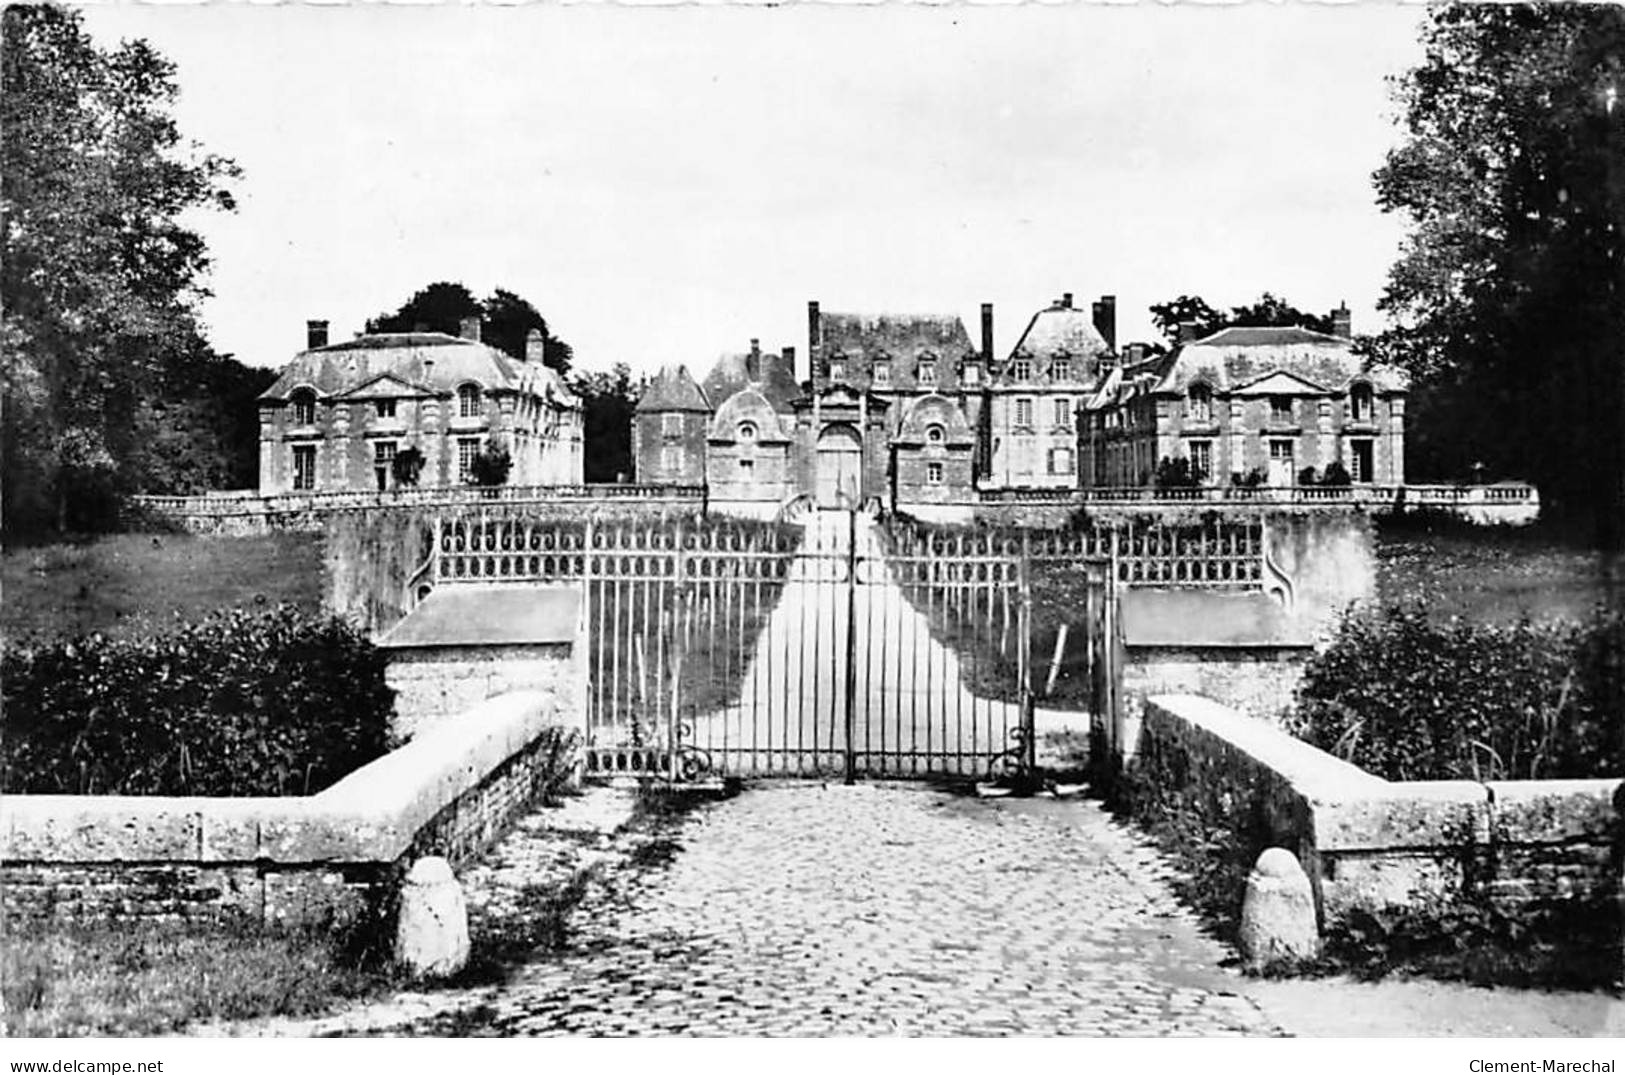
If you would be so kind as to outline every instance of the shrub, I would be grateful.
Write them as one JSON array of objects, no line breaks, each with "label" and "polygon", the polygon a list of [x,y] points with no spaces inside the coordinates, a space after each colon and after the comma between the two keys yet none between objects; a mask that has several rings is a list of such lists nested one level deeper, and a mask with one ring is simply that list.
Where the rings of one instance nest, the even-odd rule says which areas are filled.
[{"label": "shrub", "polygon": [[1600,612],[1587,622],[1488,624],[1459,619],[1440,624],[1430,622],[1422,605],[1394,606],[1376,614],[1350,613],[1342,620],[1333,644],[1308,664],[1287,729],[1302,739],[1389,780],[1584,778],[1620,774],[1622,739],[1619,716],[1625,620],[1619,613]]},{"label": "shrub", "polygon": [[415,447],[408,447],[399,451],[393,458],[391,464],[392,478],[397,486],[406,487],[415,487],[419,482],[426,460],[421,450]]},{"label": "shrub", "polygon": [[492,443],[473,456],[470,465],[470,475],[474,484],[484,487],[493,487],[506,484],[512,468],[512,458],[506,447],[498,443]]},{"label": "shrub", "polygon": [[1296,480],[1299,486],[1315,486],[1318,482],[1318,473],[1316,468],[1312,465],[1301,468],[1298,472]]},{"label": "shrub", "polygon": [[1197,487],[1200,483],[1201,474],[1192,467],[1190,460],[1184,456],[1163,457],[1157,465],[1154,478],[1156,488],[1160,490]]},{"label": "shrub", "polygon": [[296,795],[314,793],[384,753],[394,692],[384,683],[384,657],[363,634],[338,619],[320,619],[285,606],[256,613],[231,611],[141,638],[115,639],[96,634],[9,649],[0,661],[6,729],[0,748],[0,786],[13,793],[175,795]]},{"label": "shrub", "polygon": [[1327,465],[1321,480],[1321,484],[1327,486],[1348,486],[1352,484],[1352,476],[1342,461],[1335,459]]}]

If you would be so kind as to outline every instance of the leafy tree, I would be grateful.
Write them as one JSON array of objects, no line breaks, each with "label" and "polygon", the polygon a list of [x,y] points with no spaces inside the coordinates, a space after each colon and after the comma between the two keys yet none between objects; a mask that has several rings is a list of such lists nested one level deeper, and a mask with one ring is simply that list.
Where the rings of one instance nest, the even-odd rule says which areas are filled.
[{"label": "leafy tree", "polygon": [[1410,228],[1381,303],[1400,323],[1379,345],[1413,373],[1413,429],[1428,431],[1407,448],[1419,472],[1459,477],[1479,459],[1494,473],[1520,473],[1541,485],[1544,503],[1598,520],[1597,538],[1606,546],[1618,546],[1625,417],[1620,363],[1625,352],[1625,247],[1625,11],[1611,5],[1481,6],[1435,7],[1423,32],[1425,56],[1394,88],[1406,136],[1373,177],[1379,206],[1408,218]]},{"label": "leafy tree", "polygon": [[512,458],[506,446],[499,442],[492,441],[473,457],[470,463],[470,471],[473,484],[485,487],[496,487],[506,483],[512,468]]},{"label": "leafy tree", "polygon": [[1182,295],[1177,298],[1148,307],[1154,324],[1172,346],[1179,342],[1181,323],[1192,322],[1196,327],[1197,338],[1201,338],[1223,327],[1223,316],[1199,296]]},{"label": "leafy tree", "polygon": [[174,356],[195,353],[202,344],[192,312],[208,262],[203,239],[180,223],[188,210],[235,207],[226,184],[239,174],[234,164],[184,141],[170,113],[177,91],[173,65],[143,41],[126,42],[114,51],[98,50],[83,29],[79,13],[51,6],[11,6],[4,10],[0,83],[0,288],[6,299],[0,322],[0,491],[7,531],[106,525],[118,495],[142,484],[134,462],[143,427],[157,420],[141,410],[161,397],[166,363]]},{"label": "leafy tree", "polygon": [[571,380],[571,388],[583,401],[585,476],[586,482],[612,482],[632,476],[634,472],[632,453],[632,426],[636,406],[644,388],[643,380],[634,381],[629,366],[618,362],[610,371],[578,372]]},{"label": "leafy tree", "polygon": [[1335,459],[1326,466],[1320,484],[1327,486],[1348,486],[1352,484],[1352,476],[1345,465],[1341,460]]},{"label": "leafy tree", "polygon": [[1302,467],[1297,474],[1296,479],[1298,486],[1312,486],[1318,484],[1319,475],[1317,470],[1313,465]]},{"label": "leafy tree", "polygon": [[531,329],[541,331],[544,342],[544,363],[562,373],[569,371],[573,356],[570,346],[552,335],[546,321],[529,301],[503,288],[496,288],[488,299],[481,301],[463,284],[443,281],[430,284],[417,292],[393,313],[381,314],[365,323],[367,332],[389,333],[429,331],[458,336],[464,318],[478,317],[482,320],[482,340],[518,360],[526,358],[526,340]]},{"label": "leafy tree", "polygon": [[397,486],[406,487],[415,487],[418,483],[426,461],[422,452],[417,447],[408,447],[397,452],[391,463],[392,479]]}]

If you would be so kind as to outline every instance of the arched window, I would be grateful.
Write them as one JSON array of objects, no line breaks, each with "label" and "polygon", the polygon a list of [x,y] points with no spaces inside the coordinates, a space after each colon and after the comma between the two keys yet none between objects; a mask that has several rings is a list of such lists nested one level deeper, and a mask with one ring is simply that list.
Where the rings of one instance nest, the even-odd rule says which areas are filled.
[{"label": "arched window", "polygon": [[925,433],[927,443],[935,445],[941,445],[945,440],[945,430],[942,425],[933,423],[927,426]]},{"label": "arched window", "polygon": [[1187,418],[1193,422],[1208,422],[1212,420],[1212,396],[1211,389],[1205,384],[1199,383],[1191,386],[1188,393]]},{"label": "arched window", "polygon": [[316,398],[314,392],[308,389],[300,389],[293,393],[291,399],[293,411],[293,425],[298,426],[314,426],[316,421]]},{"label": "arched window", "polygon": [[758,429],[756,425],[748,420],[740,423],[737,429],[737,436],[739,441],[744,442],[753,442],[757,439],[758,433]]},{"label": "arched window", "polygon": [[1351,420],[1355,422],[1367,422],[1372,420],[1373,404],[1373,393],[1370,385],[1362,383],[1352,386],[1350,396]]},{"label": "arched window", "polygon": [[483,395],[479,386],[475,384],[464,384],[457,389],[459,416],[465,418],[473,418],[482,416],[484,412]]}]

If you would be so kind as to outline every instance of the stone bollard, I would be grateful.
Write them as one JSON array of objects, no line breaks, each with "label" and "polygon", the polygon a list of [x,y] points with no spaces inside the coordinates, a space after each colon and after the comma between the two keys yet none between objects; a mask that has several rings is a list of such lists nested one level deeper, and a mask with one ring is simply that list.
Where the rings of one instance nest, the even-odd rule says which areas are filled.
[{"label": "stone bollard", "polygon": [[463,893],[446,859],[431,855],[415,862],[407,874],[400,895],[395,947],[396,958],[418,977],[445,977],[456,973],[466,965],[470,954],[470,944],[466,906]]},{"label": "stone bollard", "polygon": [[1319,943],[1315,907],[1309,879],[1293,854],[1284,848],[1272,847],[1261,854],[1249,876],[1243,903],[1239,938],[1245,966],[1258,971],[1275,963],[1313,959],[1318,955]]}]

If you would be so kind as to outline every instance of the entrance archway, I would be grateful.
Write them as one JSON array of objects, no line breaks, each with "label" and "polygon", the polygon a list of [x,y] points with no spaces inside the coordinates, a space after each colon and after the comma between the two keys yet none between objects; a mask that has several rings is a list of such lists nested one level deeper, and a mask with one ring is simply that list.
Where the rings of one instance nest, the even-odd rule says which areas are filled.
[{"label": "entrance archway", "polygon": [[816,493],[818,504],[825,507],[855,508],[861,500],[862,443],[859,433],[851,426],[838,424],[826,428],[819,437],[816,448]]}]

